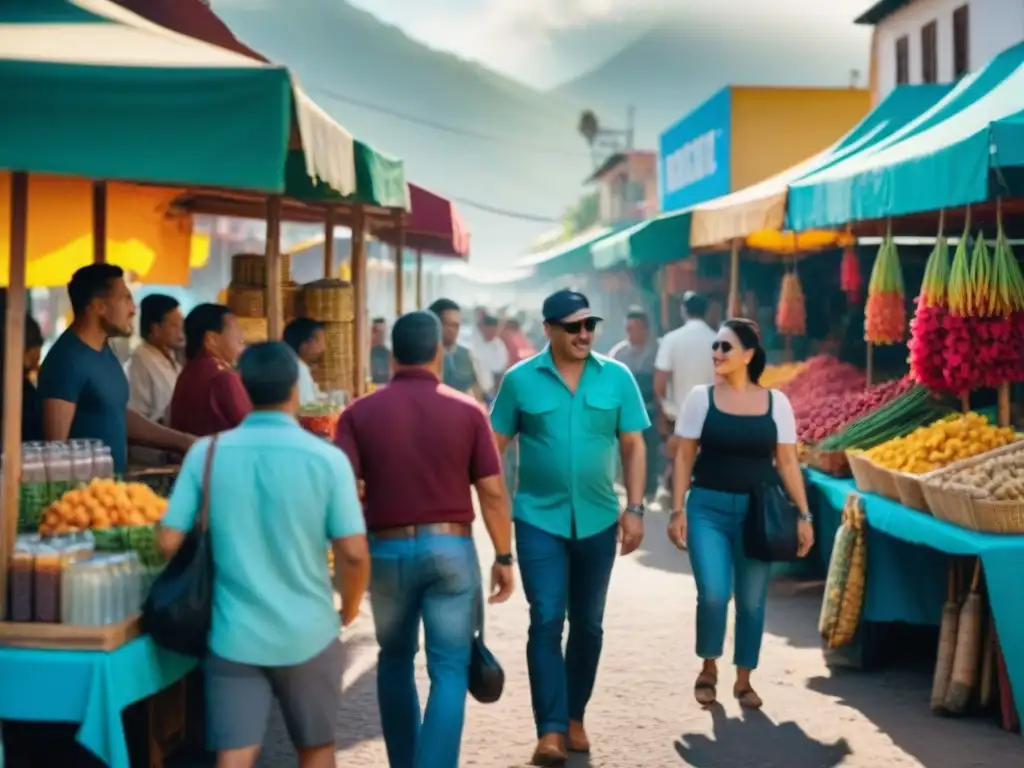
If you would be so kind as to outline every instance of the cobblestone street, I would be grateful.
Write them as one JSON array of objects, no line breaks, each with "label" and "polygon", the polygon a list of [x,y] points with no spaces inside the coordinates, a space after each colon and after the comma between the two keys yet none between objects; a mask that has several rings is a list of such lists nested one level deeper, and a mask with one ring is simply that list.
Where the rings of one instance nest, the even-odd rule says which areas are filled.
[{"label": "cobblestone street", "polygon": [[[617,563],[606,613],[604,652],[597,687],[586,721],[594,748],[590,758],[575,756],[569,766],[604,768],[689,765],[705,768],[779,767],[800,768],[925,766],[932,768],[1022,765],[1024,742],[985,720],[940,720],[928,712],[930,677],[925,673],[830,673],[823,662],[816,635],[820,590],[799,590],[784,582],[773,587],[761,667],[754,681],[766,702],[763,712],[743,715],[731,697],[731,671],[724,667],[720,689],[725,706],[704,712],[692,701],[691,686],[698,667],[693,654],[695,589],[686,556],[671,549],[664,536],[664,516],[650,514],[643,550]],[[534,741],[525,660],[527,609],[521,590],[508,604],[495,608],[489,615],[487,640],[507,671],[506,696],[496,705],[469,704],[461,765],[485,768],[516,768],[527,764]],[[387,767],[377,714],[373,628],[367,611],[343,641],[349,653],[338,732],[337,765],[349,768]],[[279,717],[275,714],[260,767],[280,768],[296,765]],[[490,561],[485,535],[479,535],[482,562]],[[425,701],[427,679],[421,656],[420,680]]]}]

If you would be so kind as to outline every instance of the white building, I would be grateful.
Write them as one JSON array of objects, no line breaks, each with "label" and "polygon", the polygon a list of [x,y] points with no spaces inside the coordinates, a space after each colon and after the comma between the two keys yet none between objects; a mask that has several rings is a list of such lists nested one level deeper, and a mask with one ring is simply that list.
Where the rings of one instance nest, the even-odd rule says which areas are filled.
[{"label": "white building", "polygon": [[1024,39],[1024,0],[880,0],[857,19],[857,23],[875,26],[872,48],[871,81],[876,103],[900,84],[947,83],[979,68],[999,53]]}]

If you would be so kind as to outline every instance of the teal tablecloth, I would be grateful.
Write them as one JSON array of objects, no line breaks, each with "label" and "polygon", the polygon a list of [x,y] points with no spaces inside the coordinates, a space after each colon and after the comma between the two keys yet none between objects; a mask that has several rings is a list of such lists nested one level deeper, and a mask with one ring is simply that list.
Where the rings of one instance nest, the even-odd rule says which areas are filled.
[{"label": "teal tablecloth", "polygon": [[182,678],[197,666],[197,660],[160,649],[149,637],[141,637],[112,652],[92,651],[65,651],[0,648],[0,720],[80,723],[77,741],[112,768],[131,768],[121,717],[123,709],[158,692]]},{"label": "teal tablecloth", "polygon": [[[1018,712],[1024,712],[1024,595],[1018,582],[1024,562],[1024,536],[991,534],[966,530],[872,494],[861,494],[870,530],[907,543],[936,550],[947,555],[978,556],[982,562],[989,599]],[[822,491],[836,507],[841,507],[849,493],[856,490],[851,480],[839,480],[813,471],[808,473],[812,484]],[[873,538],[868,539],[868,581],[875,580],[876,571],[892,565],[885,556],[876,551]],[[936,578],[939,590],[945,591],[945,570]],[[887,589],[898,587],[894,582],[883,585]]]}]

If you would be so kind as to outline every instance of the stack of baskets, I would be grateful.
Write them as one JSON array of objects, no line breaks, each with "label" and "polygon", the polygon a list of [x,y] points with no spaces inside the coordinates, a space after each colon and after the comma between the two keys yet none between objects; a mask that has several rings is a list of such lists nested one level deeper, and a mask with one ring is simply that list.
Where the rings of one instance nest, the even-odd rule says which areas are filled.
[{"label": "stack of baskets", "polygon": [[302,291],[302,299],[306,316],[324,324],[325,334],[325,349],[323,358],[314,375],[321,390],[351,390],[354,381],[357,362],[355,354],[355,316],[353,284],[338,279],[328,278],[305,284]]},{"label": "stack of baskets", "polygon": [[890,470],[879,466],[864,456],[862,451],[849,450],[846,457],[857,488],[860,492],[870,492],[882,497],[899,503],[909,508],[927,514],[931,512],[924,493],[923,482],[930,475],[914,475]]},{"label": "stack of baskets", "polygon": [[[232,278],[227,293],[228,306],[239,320],[247,344],[266,340],[268,336],[267,307],[267,274],[265,257],[261,254],[237,254],[232,257]],[[298,285],[291,280],[289,254],[281,254],[281,285],[284,322],[288,322],[301,314]]]}]

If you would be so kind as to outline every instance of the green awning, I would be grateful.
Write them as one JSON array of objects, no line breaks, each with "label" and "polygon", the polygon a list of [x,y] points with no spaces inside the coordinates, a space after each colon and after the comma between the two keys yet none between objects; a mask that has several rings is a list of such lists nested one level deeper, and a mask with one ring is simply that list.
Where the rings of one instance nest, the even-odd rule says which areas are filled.
[{"label": "green awning", "polygon": [[594,268],[590,249],[592,245],[606,238],[633,226],[633,222],[625,222],[613,225],[594,228],[541,252],[529,255],[515,264],[517,268],[533,267],[535,276],[542,279],[551,279],[590,272]]},{"label": "green awning", "polygon": [[655,267],[685,258],[690,253],[690,230],[692,215],[689,210],[668,213],[633,226],[615,235],[594,243],[590,249],[593,267],[599,270],[627,267],[632,268]]},{"label": "green awning", "polygon": [[0,8],[0,169],[188,186],[222,187],[265,192],[284,192],[289,141],[293,114],[301,141],[301,155],[306,174],[347,195],[356,191],[353,137],[308,98],[284,69],[161,28],[114,4],[87,0],[5,0]]},{"label": "green awning", "polygon": [[289,152],[286,171],[286,194],[290,197],[309,202],[341,202],[358,203],[385,208],[409,210],[409,192],[404,172],[404,165],[401,160],[380,152],[361,141],[354,140],[354,159],[356,182],[356,192],[350,195],[341,195],[328,185],[310,178],[305,167],[305,161],[300,151]]},{"label": "green awning", "polygon": [[935,105],[888,138],[798,180],[790,186],[787,209],[789,226],[796,230],[836,227],[854,221],[879,219],[978,203],[994,197],[994,171],[1022,164],[1024,153],[1019,148],[1024,135],[1024,69],[1024,44],[1019,44],[1000,54],[979,71],[968,76]]}]

